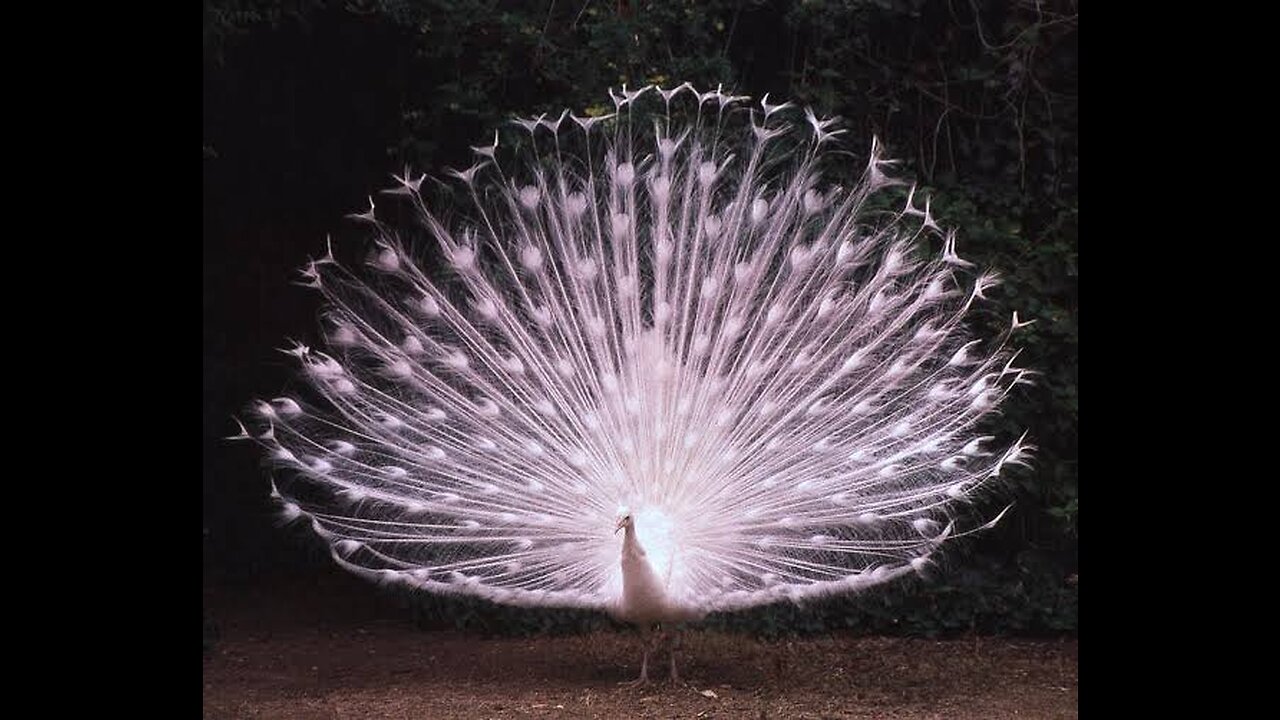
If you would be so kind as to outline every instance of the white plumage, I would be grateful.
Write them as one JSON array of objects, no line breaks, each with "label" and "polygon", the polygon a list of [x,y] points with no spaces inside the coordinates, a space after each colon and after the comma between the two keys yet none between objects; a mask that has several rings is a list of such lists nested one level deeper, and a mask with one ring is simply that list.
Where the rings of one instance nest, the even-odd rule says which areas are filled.
[{"label": "white plumage", "polygon": [[644,625],[668,622],[680,622],[699,618],[699,613],[687,604],[682,603],[670,596],[672,563],[668,561],[663,563],[667,574],[659,574],[637,536],[634,517],[630,511],[623,511],[618,523],[618,530],[624,531],[620,562],[622,590],[617,602],[611,609],[615,616],[623,620]]},{"label": "white plumage", "polygon": [[476,148],[477,164],[451,174],[460,196],[448,221],[422,199],[422,179],[406,173],[393,191],[413,204],[441,260],[424,268],[372,206],[358,217],[377,231],[368,270],[353,274],[328,255],[304,268],[304,281],[326,300],[327,351],[294,346],[308,390],[257,404],[252,430],[276,470],[273,491],[288,517],[311,523],[342,567],[374,579],[517,605],[598,608],[637,622],[686,619],[773,602],[860,590],[922,568],[956,531],[957,509],[1030,448],[1021,441],[997,453],[977,426],[1028,373],[1013,366],[1005,337],[989,343],[970,337],[962,321],[996,276],[965,277],[970,266],[913,191],[898,210],[875,209],[877,192],[893,183],[877,144],[853,188],[824,183],[822,165],[849,160],[829,151],[841,130],[809,111],[684,87],[620,92],[609,117],[547,116],[518,121],[513,158],[498,144]]}]

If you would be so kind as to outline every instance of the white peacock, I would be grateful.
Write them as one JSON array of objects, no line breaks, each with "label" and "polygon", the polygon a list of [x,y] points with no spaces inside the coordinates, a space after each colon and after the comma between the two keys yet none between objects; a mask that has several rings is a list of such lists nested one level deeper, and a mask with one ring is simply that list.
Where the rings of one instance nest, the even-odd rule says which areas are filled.
[{"label": "white peacock", "polygon": [[613,93],[614,114],[518,120],[513,160],[495,144],[476,148],[477,164],[451,173],[462,196],[447,221],[423,199],[423,177],[400,176],[393,193],[411,202],[443,262],[424,268],[372,207],[357,217],[375,228],[374,250],[362,277],[326,255],[303,268],[305,282],[324,296],[328,351],[292,347],[307,382],[306,393],[255,403],[255,419],[239,435],[262,444],[274,469],[272,494],[288,518],[307,523],[327,543],[337,564],[368,579],[522,606],[595,608],[643,625],[698,619],[708,613],[863,590],[925,568],[945,541],[995,524],[956,531],[962,509],[1010,464],[1025,463],[1031,448],[1021,439],[997,451],[978,426],[1030,372],[1014,367],[1008,332],[989,344],[971,336],[963,320],[997,279],[956,255],[954,232],[943,231],[912,189],[899,210],[875,210],[878,191],[896,184],[875,141],[858,183],[846,189],[825,184],[822,164],[837,160],[833,121],[783,105],[684,86]]}]

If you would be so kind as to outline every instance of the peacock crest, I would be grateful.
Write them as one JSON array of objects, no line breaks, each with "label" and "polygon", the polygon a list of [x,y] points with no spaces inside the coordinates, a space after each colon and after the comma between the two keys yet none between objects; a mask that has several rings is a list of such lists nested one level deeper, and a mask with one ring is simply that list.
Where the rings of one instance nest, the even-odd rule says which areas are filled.
[{"label": "peacock crest", "polygon": [[[440,180],[405,173],[388,193],[411,205],[431,246],[425,261],[371,208],[356,216],[374,230],[369,266],[354,272],[328,254],[303,268],[303,281],[323,295],[326,350],[292,346],[306,389],[293,396],[258,402],[242,434],[264,446],[273,471],[273,494],[286,518],[310,524],[342,567],[372,579],[519,605],[616,609],[623,594],[618,515],[623,507],[668,605],[691,615],[862,589],[923,568],[947,540],[984,528],[962,511],[1008,464],[1025,463],[1030,445],[995,448],[979,425],[1030,372],[1016,367],[1008,339],[1020,321],[992,343],[971,336],[964,319],[997,279],[957,256],[955,234],[942,228],[912,188],[901,205],[882,202],[892,164],[875,141],[857,184],[840,188],[825,181],[830,164],[853,162],[838,148],[836,123],[792,106],[690,87],[612,92],[613,114],[589,117],[564,114],[517,120],[504,141],[474,148],[477,163]],[[453,192],[445,215],[424,198],[442,186]]]}]

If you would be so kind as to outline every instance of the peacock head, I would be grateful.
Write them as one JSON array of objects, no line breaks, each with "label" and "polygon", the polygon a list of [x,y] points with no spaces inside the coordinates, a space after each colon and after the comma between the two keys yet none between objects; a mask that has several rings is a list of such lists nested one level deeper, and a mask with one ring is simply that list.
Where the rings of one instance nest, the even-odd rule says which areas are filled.
[{"label": "peacock head", "polygon": [[626,508],[619,509],[615,530],[615,535],[625,528],[634,530],[634,517],[632,512]]}]

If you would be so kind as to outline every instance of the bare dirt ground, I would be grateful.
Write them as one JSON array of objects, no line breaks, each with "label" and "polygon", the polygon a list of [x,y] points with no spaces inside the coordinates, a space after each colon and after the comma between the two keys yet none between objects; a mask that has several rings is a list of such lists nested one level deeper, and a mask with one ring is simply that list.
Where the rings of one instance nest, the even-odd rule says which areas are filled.
[{"label": "bare dirt ground", "polygon": [[[310,580],[291,583],[232,585],[205,582],[205,614],[217,627],[217,640],[204,656],[204,718],[605,718],[1078,718],[1078,641],[987,638],[935,641],[918,639],[849,637],[764,642],[745,636],[695,630],[686,633],[680,670],[685,682],[675,688],[664,681],[641,689],[617,684],[638,676],[640,644],[634,633],[603,633],[566,637],[488,639],[459,633],[426,632],[416,629],[407,613],[356,580]],[[665,653],[654,676],[665,680]]]}]

